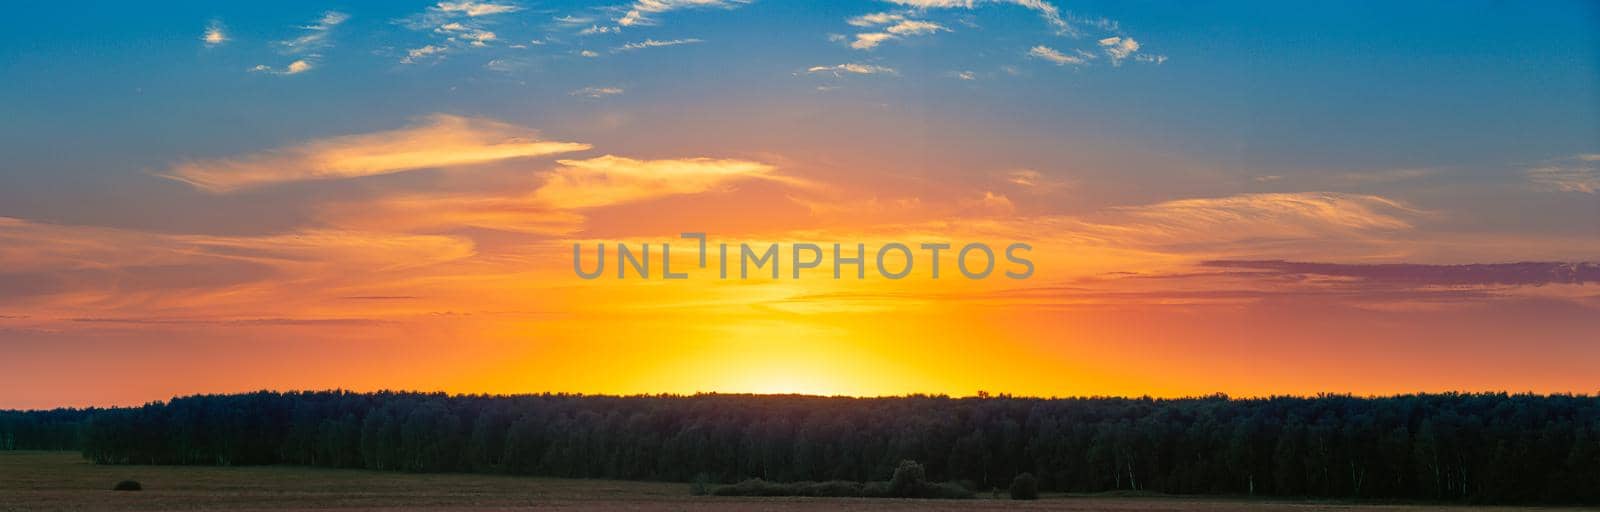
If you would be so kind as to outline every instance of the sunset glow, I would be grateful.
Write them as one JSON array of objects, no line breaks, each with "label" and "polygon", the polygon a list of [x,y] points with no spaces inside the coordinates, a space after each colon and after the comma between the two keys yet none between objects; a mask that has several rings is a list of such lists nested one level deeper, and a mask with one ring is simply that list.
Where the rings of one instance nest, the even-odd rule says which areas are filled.
[{"label": "sunset glow", "polygon": [[[1495,4],[1504,16],[1458,17],[1401,6],[1310,4],[1256,16],[1247,6],[1193,7],[1031,2],[918,2],[894,0],[809,9],[764,2],[641,2],[604,9],[579,4],[387,3],[338,8],[116,4],[78,14],[72,33],[28,26],[27,19],[68,16],[69,6],[15,5],[0,50],[0,390],[0,408],[138,404],[179,395],[268,389],[439,390],[455,393],[792,393],[826,395],[970,394],[1179,396],[1452,391],[1600,392],[1600,59],[1594,3]],[[719,244],[777,245],[779,276],[720,277]],[[958,250],[971,242],[994,248],[994,274],[976,280],[959,273]],[[650,278],[617,277],[617,245],[649,246]],[[896,241],[913,250],[906,279],[880,275],[876,251]],[[574,271],[574,243],[591,269],[596,245],[607,247],[604,275],[584,280]],[[793,278],[795,243],[821,247],[820,265]],[[865,259],[834,277],[833,243]],[[1009,244],[1027,244],[1031,276],[1005,257]],[[1332,26],[1351,31],[1349,41],[1303,37]],[[664,245],[685,279],[662,279]],[[684,232],[707,234],[707,266]],[[949,244],[936,260],[919,244]]]}]

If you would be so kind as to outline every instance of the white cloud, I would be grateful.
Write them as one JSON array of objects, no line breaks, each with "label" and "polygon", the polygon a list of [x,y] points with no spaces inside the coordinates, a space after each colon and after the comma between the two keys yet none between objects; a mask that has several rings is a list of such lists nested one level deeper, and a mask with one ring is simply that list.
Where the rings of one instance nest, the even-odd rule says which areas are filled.
[{"label": "white cloud", "polygon": [[275,68],[265,65],[257,65],[251,68],[249,71],[265,73],[276,75],[289,75],[298,74],[313,69],[314,65],[310,61],[303,59],[298,59],[291,62],[282,69]]},{"label": "white cloud", "polygon": [[811,74],[822,73],[829,73],[839,77],[845,74],[859,74],[863,75],[880,74],[896,74],[895,70],[888,67],[874,65],[854,63],[845,63],[831,66],[816,66],[808,68],[806,72]]},{"label": "white cloud", "polygon": [[225,32],[225,28],[221,22],[214,20],[208,24],[202,35],[201,39],[207,47],[214,47],[222,44],[229,40]]},{"label": "white cloud", "polygon": [[677,39],[664,41],[649,39],[639,42],[625,44],[622,46],[614,49],[613,52],[617,52],[630,51],[649,48],[661,47],[700,43],[704,41],[697,38],[689,38],[685,39]]},{"label": "white cloud", "polygon": [[595,58],[600,56],[600,54],[596,52],[589,50],[581,50],[579,53],[580,56],[588,58]]},{"label": "white cloud", "polygon": [[916,20],[905,20],[886,27],[886,31],[897,36],[904,36],[929,34],[940,31],[949,31],[944,26],[931,22]]},{"label": "white cloud", "polygon": [[468,41],[470,45],[480,47],[486,46],[489,41],[493,41],[497,38],[496,33],[484,30],[477,30],[462,35],[462,39]]},{"label": "white cloud", "polygon": [[[1053,5],[1043,0],[886,0],[892,3],[918,9],[951,8],[972,9],[983,3],[992,3],[1016,5],[1034,11],[1059,33],[1067,35],[1077,35],[1078,31],[1065,19],[1059,9]],[[1097,20],[1089,24],[1100,26],[1115,23],[1108,20]]]},{"label": "white cloud", "polygon": [[1028,55],[1032,57],[1047,60],[1059,66],[1068,64],[1079,65],[1085,64],[1088,60],[1084,57],[1079,55],[1068,55],[1047,46],[1039,45],[1030,49]]},{"label": "white cloud", "polygon": [[443,47],[429,44],[422,47],[410,49],[407,50],[407,55],[400,60],[404,64],[413,64],[426,59],[438,56],[447,50]]},{"label": "white cloud", "polygon": [[591,25],[590,27],[583,29],[578,32],[579,35],[592,35],[619,32],[619,28],[614,26],[607,26]]},{"label": "white cloud", "polygon": [[281,70],[264,64],[250,68],[254,72],[264,72],[277,75],[294,75],[313,69],[322,56],[321,52],[332,46],[330,35],[333,29],[349,19],[349,15],[336,11],[327,11],[313,23],[299,27],[302,31],[301,36],[290,39],[277,41],[273,44],[279,47],[281,54],[295,58]]},{"label": "white cloud", "polygon": [[459,2],[443,1],[430,6],[423,12],[403,20],[403,25],[412,30],[434,33],[437,42],[409,50],[399,61],[404,64],[413,64],[428,58],[443,58],[445,54],[457,50],[486,47],[498,39],[498,34],[488,29],[488,24],[493,23],[483,18],[520,11],[523,7],[513,4],[464,0]]},{"label": "white cloud", "polygon": [[750,0],[636,0],[616,23],[621,26],[648,25],[654,24],[654,20],[649,17],[652,15],[677,10],[696,8],[721,8],[730,9],[749,3]]},{"label": "white cloud", "polygon": [[499,4],[488,2],[476,2],[467,0],[459,2],[440,2],[434,7],[442,12],[451,13],[460,13],[470,17],[474,17],[520,11],[521,7],[510,4]]},{"label": "white cloud", "polygon": [[299,27],[304,31],[302,35],[293,39],[278,41],[283,53],[287,55],[312,55],[332,45],[329,39],[332,29],[348,20],[349,15],[335,11],[327,11],[316,22]]},{"label": "white cloud", "polygon": [[624,89],[619,87],[603,87],[592,86],[572,91],[569,95],[579,96],[596,99],[611,96],[623,94]]},{"label": "white cloud", "polygon": [[902,37],[930,34],[941,31],[949,31],[949,29],[937,23],[921,20],[908,19],[904,15],[891,13],[876,13],[859,16],[846,21],[851,25],[861,27],[881,27],[881,31],[860,33],[856,34],[854,41],[850,43],[851,48],[863,50],[873,49],[883,42]]},{"label": "white cloud", "polygon": [[1122,60],[1131,56],[1139,50],[1140,44],[1134,39],[1130,37],[1124,37],[1112,36],[1114,37],[1103,38],[1098,41],[1102,48],[1111,59],[1114,66],[1119,65]]},{"label": "white cloud", "polygon": [[850,46],[855,49],[861,49],[865,50],[874,48],[882,42],[893,38],[893,36],[887,33],[862,33],[856,35],[856,39],[852,42]]},{"label": "white cloud", "polygon": [[959,79],[969,81],[976,80],[976,74],[971,71],[958,71],[960,72],[955,72],[954,76]]},{"label": "white cloud", "polygon": [[868,27],[896,22],[906,18],[901,14],[889,13],[875,13],[858,16],[847,20],[847,23],[853,26],[864,27]]}]

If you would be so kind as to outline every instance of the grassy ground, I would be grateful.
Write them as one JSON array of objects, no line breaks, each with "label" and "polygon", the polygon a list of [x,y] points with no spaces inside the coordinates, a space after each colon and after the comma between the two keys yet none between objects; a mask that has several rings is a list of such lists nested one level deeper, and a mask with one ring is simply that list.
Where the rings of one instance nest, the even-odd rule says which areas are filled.
[{"label": "grassy ground", "polygon": [[[1139,512],[1188,511],[1313,512],[1343,510],[1366,512],[1441,510],[1476,511],[1490,508],[1359,505],[1193,498],[1076,496],[1049,496],[1034,502],[986,499],[947,501],[868,499],[693,497],[685,484],[531,478],[485,475],[432,475],[290,467],[242,467],[96,466],[85,461],[73,452],[0,452],[0,511],[21,510],[285,510],[308,509],[381,510],[625,510],[648,511],[700,510],[751,511],[910,510],[1079,510]],[[139,480],[145,489],[138,492],[114,492],[109,489],[123,479]]]}]

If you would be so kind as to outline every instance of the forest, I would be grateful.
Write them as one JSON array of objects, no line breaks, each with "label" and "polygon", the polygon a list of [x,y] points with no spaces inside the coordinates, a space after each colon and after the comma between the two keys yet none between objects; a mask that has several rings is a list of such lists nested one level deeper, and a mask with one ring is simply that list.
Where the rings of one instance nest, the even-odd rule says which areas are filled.
[{"label": "forest", "polygon": [[77,449],[99,464],[298,465],[417,472],[477,472],[564,477],[733,483],[756,477],[768,482],[885,481],[904,460],[920,462],[929,481],[958,483],[972,490],[1005,489],[1020,472],[1033,474],[1041,491],[1141,491],[1155,493],[1503,503],[1600,503],[1600,396],[1448,393],[1368,398],[1342,395],[1233,399],[1223,395],[1181,399],[904,396],[877,398],[708,394],[617,397],[557,394],[497,396],[399,392],[265,392],[190,396],[128,408],[0,412],[0,449]]}]

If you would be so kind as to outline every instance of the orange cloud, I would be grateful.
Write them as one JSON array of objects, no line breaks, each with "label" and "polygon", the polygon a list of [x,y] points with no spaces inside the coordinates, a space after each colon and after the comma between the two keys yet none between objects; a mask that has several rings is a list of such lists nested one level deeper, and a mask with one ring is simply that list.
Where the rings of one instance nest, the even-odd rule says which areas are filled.
[{"label": "orange cloud", "polygon": [[591,148],[589,144],[540,140],[533,130],[494,120],[437,114],[412,127],[382,132],[335,137],[235,158],[191,161],[176,165],[162,176],[188,183],[208,192],[225,193],[241,189],[290,182],[353,178],[431,168],[449,168],[586,150]]},{"label": "orange cloud", "polygon": [[610,155],[583,160],[560,160],[561,167],[552,172],[545,184],[534,192],[533,201],[552,208],[571,209],[612,205],[663,196],[699,193],[720,187],[739,179],[758,178],[795,183],[794,179],[773,175],[774,167],[760,162],[730,159],[694,158],[651,160],[640,160]]}]

